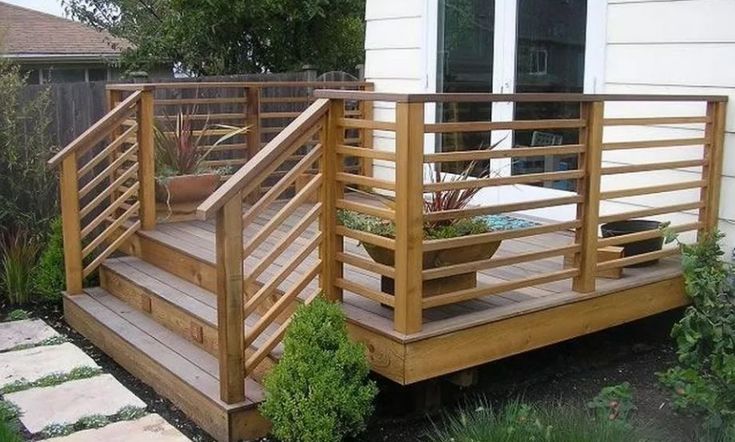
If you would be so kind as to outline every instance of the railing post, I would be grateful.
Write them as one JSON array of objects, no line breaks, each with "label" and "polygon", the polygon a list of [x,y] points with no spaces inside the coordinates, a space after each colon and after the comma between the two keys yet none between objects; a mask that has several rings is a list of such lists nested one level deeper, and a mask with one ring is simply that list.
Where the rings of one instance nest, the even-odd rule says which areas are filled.
[{"label": "railing post", "polygon": [[79,189],[77,173],[77,160],[76,153],[70,153],[62,162],[60,176],[60,199],[62,223],[62,230],[64,249],[64,258],[66,282],[66,292],[71,295],[82,293],[83,283],[83,268],[81,242],[81,235]]},{"label": "railing post", "polygon": [[242,402],[245,398],[244,386],[245,372],[244,347],[243,250],[242,193],[238,192],[216,214],[216,249],[218,337],[220,394],[222,400],[227,403]]},{"label": "railing post", "polygon": [[138,149],[137,159],[139,167],[138,172],[140,211],[141,229],[146,230],[151,230],[155,228],[156,222],[155,177],[154,117],[154,100],[153,89],[143,90],[138,105],[137,119],[138,127],[137,133]]},{"label": "railing post", "polygon": [[717,229],[719,217],[719,207],[721,184],[726,114],[726,102],[708,102],[706,115],[709,120],[705,127],[705,139],[707,144],[704,151],[704,158],[706,162],[702,169],[702,179],[706,181],[707,185],[701,192],[701,201],[705,202],[705,206],[699,210],[699,220],[703,225],[698,232],[699,239],[703,232],[712,232]]},{"label": "railing post", "polygon": [[[246,154],[248,159],[252,158],[260,151],[262,142],[260,112],[260,87],[256,86],[247,86],[245,89],[246,101],[246,118],[245,123],[249,130],[245,135],[247,152]],[[254,204],[261,197],[261,186],[259,186],[246,196],[247,200],[250,204]]]},{"label": "railing post", "polygon": [[395,199],[395,286],[394,327],[396,331],[408,334],[420,331],[422,327],[422,313],[423,213],[423,166],[424,124],[424,103],[396,103],[396,163],[395,180],[396,184]]},{"label": "railing post", "polygon": [[[364,100],[359,103],[360,108],[361,118],[370,121],[374,120],[374,102],[371,100]],[[365,128],[367,129],[362,129],[361,146],[367,149],[374,149],[374,130]],[[373,158],[362,158],[360,161],[361,170],[360,172],[362,176],[371,177],[373,176]],[[370,92],[374,91],[374,84],[368,84],[364,86],[364,91]]]},{"label": "railing post", "polygon": [[583,202],[577,205],[577,219],[581,221],[581,227],[577,228],[575,234],[575,242],[581,245],[581,250],[575,257],[575,266],[579,268],[580,274],[573,279],[573,290],[584,293],[594,291],[596,287],[597,259],[601,177],[602,148],[604,117],[604,101],[584,102],[581,107],[581,118],[586,122],[586,126],[580,133],[580,143],[585,146],[584,152],[580,157],[579,167],[583,167],[585,172],[583,179],[578,182],[578,191],[583,197]]},{"label": "railing post", "polygon": [[320,194],[320,198],[322,205],[322,212],[320,218],[320,228],[323,236],[320,252],[320,256],[322,263],[322,271],[320,279],[320,285],[326,299],[342,302],[343,296],[343,290],[336,286],[337,279],[343,278],[343,264],[337,260],[337,253],[343,252],[343,237],[336,235],[337,200],[343,198],[344,194],[343,184],[337,182],[336,175],[341,169],[343,164],[341,156],[337,155],[337,145],[344,143],[344,130],[338,121],[344,117],[344,100],[332,99],[326,119],[326,123],[321,132],[320,141],[322,145],[323,151],[320,161],[320,169],[323,176]]}]

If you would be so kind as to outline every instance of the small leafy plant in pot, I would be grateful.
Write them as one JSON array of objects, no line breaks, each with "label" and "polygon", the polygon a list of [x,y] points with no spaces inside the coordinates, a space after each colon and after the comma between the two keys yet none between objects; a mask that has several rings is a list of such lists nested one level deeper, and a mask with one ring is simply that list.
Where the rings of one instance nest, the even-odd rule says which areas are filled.
[{"label": "small leafy plant in pot", "polygon": [[[156,197],[158,202],[165,203],[171,211],[171,204],[200,202],[213,193],[219,185],[221,172],[206,165],[205,160],[210,153],[222,143],[236,136],[247,132],[248,127],[238,127],[220,124],[210,125],[208,115],[201,128],[195,131],[194,126],[196,107],[185,110],[181,109],[173,118],[165,118],[163,123],[159,122],[154,129],[156,153]],[[214,128],[219,129],[227,129],[226,133],[207,148],[204,147],[204,141]]]},{"label": "small leafy plant in pot", "polygon": [[[478,240],[476,243],[434,251],[424,251],[423,256],[423,269],[430,269],[482,260],[491,258],[500,247],[501,241]],[[444,219],[425,222],[423,228],[424,240],[447,239],[487,233],[497,229],[489,224],[483,216],[455,219]],[[424,214],[465,209],[481,188],[464,188],[433,192],[424,198]],[[361,231],[388,238],[395,238],[395,225],[390,221],[364,214],[342,209],[338,214],[338,222],[348,228]],[[432,296],[476,287],[477,283],[476,271],[424,281],[423,286],[423,296]],[[473,161],[460,174],[452,175],[442,173],[436,166],[429,173],[431,182],[435,183],[463,181],[468,179],[471,171],[476,170],[476,165]],[[373,260],[383,265],[394,266],[395,258],[393,251],[373,244],[362,243],[363,247]],[[394,293],[394,279],[383,276],[381,282],[381,290],[386,293]],[[390,207],[394,203],[382,196],[376,197]],[[488,170],[478,178],[488,177],[492,173]]]}]

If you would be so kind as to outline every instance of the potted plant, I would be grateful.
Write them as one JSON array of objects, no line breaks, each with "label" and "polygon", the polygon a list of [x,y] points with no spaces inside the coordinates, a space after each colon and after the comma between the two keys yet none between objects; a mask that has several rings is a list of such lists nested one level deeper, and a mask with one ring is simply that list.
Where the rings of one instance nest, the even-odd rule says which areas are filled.
[{"label": "potted plant", "polygon": [[[661,229],[668,224],[652,220],[632,219],[612,222],[601,225],[601,231],[603,238],[618,236],[646,231]],[[662,249],[664,241],[664,236],[631,242],[623,245],[623,256],[627,257],[634,256],[657,251]],[[643,267],[653,265],[659,262],[659,259],[653,260],[631,265],[626,267]]]},{"label": "potted plant", "polygon": [[[165,203],[171,211],[171,204],[200,202],[213,193],[220,182],[221,170],[209,168],[204,162],[208,155],[220,144],[233,137],[247,132],[248,127],[238,127],[218,124],[210,125],[208,115],[200,130],[194,130],[194,121],[195,109],[181,110],[172,118],[166,117],[163,122],[157,122],[154,131],[156,155],[156,197],[158,202]],[[205,149],[203,142],[213,128],[230,130]]]},{"label": "potted plant", "polygon": [[[486,233],[496,230],[502,230],[531,226],[536,224],[506,216],[498,216],[494,223],[487,215],[465,218],[425,222],[423,227],[424,239],[446,239]],[[501,241],[479,241],[475,244],[436,251],[426,251],[423,255],[423,270],[488,259],[492,257],[499,248]],[[429,213],[452,210],[460,210],[465,208],[481,188],[472,188],[431,192],[424,198],[424,212]],[[389,238],[395,238],[395,226],[392,222],[368,215],[342,209],[338,214],[338,221],[347,228],[358,230]],[[423,286],[423,296],[429,296],[476,287],[477,282],[476,271],[424,281]],[[389,266],[395,266],[394,251],[373,244],[361,243],[373,261]],[[430,174],[432,183],[467,180],[471,171],[476,170],[476,162],[471,162],[458,176],[441,173],[435,166]],[[387,293],[393,293],[393,279],[386,277],[382,277],[381,289]],[[382,196],[377,197],[388,205],[393,205],[391,201]],[[491,173],[487,171],[478,178],[488,177]]]}]

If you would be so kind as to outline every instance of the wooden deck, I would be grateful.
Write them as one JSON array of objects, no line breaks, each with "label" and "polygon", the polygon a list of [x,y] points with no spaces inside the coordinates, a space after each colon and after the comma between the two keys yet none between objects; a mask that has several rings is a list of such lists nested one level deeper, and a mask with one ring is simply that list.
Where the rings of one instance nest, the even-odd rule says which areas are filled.
[{"label": "wooden deck", "polygon": [[[464,302],[424,310],[424,327],[419,333],[402,334],[393,330],[393,309],[354,293],[345,290],[343,308],[350,322],[353,335],[368,344],[375,370],[396,381],[405,384],[451,372],[607,327],[686,304],[681,289],[679,258],[665,258],[655,265],[641,268],[625,268],[621,279],[597,278],[597,291],[584,294],[572,291],[570,279],[528,287]],[[485,339],[482,345],[494,356],[465,359],[459,358],[445,366],[451,359],[445,358],[441,368],[422,370],[412,374],[406,368],[412,365],[429,365],[418,355],[412,358],[409,349],[451,335],[470,333],[482,326],[499,325],[515,318],[530,319],[541,314],[553,313],[557,326],[580,324],[581,329],[547,339],[539,335],[540,329],[533,331],[535,337],[527,342],[498,350],[499,340]],[[164,245],[200,262],[215,265],[215,227],[213,222],[191,220],[159,224],[154,232],[138,232],[141,237]],[[563,257],[556,257],[480,271],[478,275],[478,286],[488,285],[563,269]],[[609,295],[626,294],[632,291],[641,295],[657,293],[658,299],[631,300],[632,306],[611,305],[611,309],[627,312],[622,319],[610,312],[603,312],[604,323],[595,323],[591,317],[572,316],[557,318],[571,306],[595,305]],[[504,241],[494,257],[498,258],[571,244],[575,241],[573,232],[558,232]],[[276,242],[312,208],[312,204],[304,204],[272,234],[269,240],[245,261],[245,274],[271,249]],[[345,279],[379,291],[380,276],[345,264]],[[245,228],[244,243],[265,225],[282,205],[277,202]],[[280,284],[282,291],[294,285],[308,267],[318,259],[316,250]],[[261,286],[287,265],[294,252],[286,251],[257,280]],[[345,251],[369,258],[362,246],[356,241],[345,237]],[[298,250],[317,232],[315,223],[303,233],[290,250]],[[307,293],[317,289],[315,280],[302,292]],[[522,332],[527,327],[518,327],[515,331]],[[634,311],[643,306],[639,315]],[[207,278],[197,274],[198,279]]]}]

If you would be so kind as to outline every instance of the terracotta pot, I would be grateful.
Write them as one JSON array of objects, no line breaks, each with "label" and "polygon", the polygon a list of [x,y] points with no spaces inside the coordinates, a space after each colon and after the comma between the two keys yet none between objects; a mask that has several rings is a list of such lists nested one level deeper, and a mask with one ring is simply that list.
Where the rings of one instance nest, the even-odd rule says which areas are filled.
[{"label": "terracotta pot", "polygon": [[[423,253],[423,269],[431,269],[440,267],[477,261],[491,258],[498,249],[501,243],[500,241],[496,241],[452,248],[439,251],[429,251]],[[459,290],[474,288],[477,284],[476,271],[442,278],[424,281],[422,291],[424,297],[447,293]],[[367,243],[363,243],[364,248],[373,260],[381,264],[393,267],[395,263],[394,252],[389,249]],[[382,276],[381,281],[381,290],[386,293],[394,294],[394,279]]]},{"label": "terracotta pot", "polygon": [[156,198],[157,202],[174,204],[200,202],[210,196],[218,187],[220,180],[220,176],[214,172],[209,174],[191,175],[175,176],[156,181]]}]

